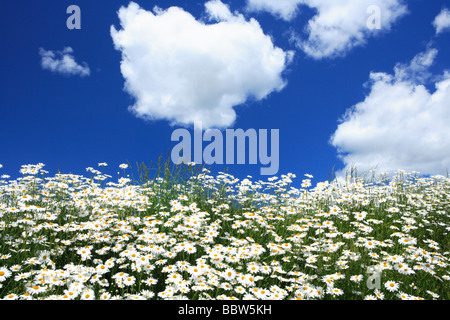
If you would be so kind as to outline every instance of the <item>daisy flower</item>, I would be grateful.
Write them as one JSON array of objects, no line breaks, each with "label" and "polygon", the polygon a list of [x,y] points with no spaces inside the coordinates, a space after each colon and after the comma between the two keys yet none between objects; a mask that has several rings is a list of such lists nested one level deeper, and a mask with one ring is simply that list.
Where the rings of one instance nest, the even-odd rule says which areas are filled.
[{"label": "daisy flower", "polygon": [[399,292],[397,295],[397,297],[403,300],[412,300],[411,296],[403,292]]},{"label": "daisy flower", "polygon": [[77,251],[77,253],[81,256],[81,260],[83,261],[87,260],[91,258],[91,253],[90,249],[86,248],[79,248]]},{"label": "daisy flower", "polygon": [[394,213],[398,213],[401,211],[396,207],[390,207],[392,208],[387,209],[388,212]]},{"label": "daisy flower", "polygon": [[143,281],[142,282],[147,285],[150,286],[156,285],[158,281],[157,279],[153,278],[149,278]]},{"label": "daisy flower", "polygon": [[404,258],[402,256],[396,255],[392,255],[394,256],[387,256],[386,259],[387,261],[397,263],[403,262]]},{"label": "daisy flower", "polygon": [[111,298],[111,294],[107,292],[102,292],[104,293],[100,294],[99,299],[102,300],[110,300]]},{"label": "daisy flower", "polygon": [[246,293],[243,297],[242,299],[245,300],[257,300],[257,298],[253,295],[249,293]]},{"label": "daisy flower", "polygon": [[384,285],[387,290],[391,292],[394,292],[398,290],[399,288],[399,284],[393,281],[386,281]]},{"label": "daisy flower", "polygon": [[183,281],[183,279],[182,275],[177,272],[171,272],[167,277],[166,283],[172,282],[173,283],[180,283],[178,282]]},{"label": "daisy flower", "polygon": [[95,270],[98,275],[101,275],[106,273],[109,272],[109,268],[105,265],[103,264],[99,264],[99,265],[95,267]]},{"label": "daisy flower", "polygon": [[225,282],[220,284],[220,288],[221,288],[227,291],[232,289],[232,285],[231,287],[230,283],[227,283]]},{"label": "daisy flower", "polygon": [[249,271],[251,273],[257,273],[259,270],[259,266],[255,263],[252,262],[247,265],[247,271]]},{"label": "daisy flower", "polygon": [[265,274],[269,274],[271,272],[271,268],[269,266],[263,265],[265,266],[260,266],[259,272]]},{"label": "daisy flower", "polygon": [[38,261],[42,264],[43,264],[47,263],[51,261],[50,258],[50,252],[48,251],[42,251],[39,256],[38,259]]},{"label": "daisy flower", "polygon": [[236,271],[235,270],[231,268],[228,268],[221,274],[224,279],[228,281],[232,280],[234,279],[236,275]]},{"label": "daisy flower", "polygon": [[244,294],[246,293],[246,289],[244,287],[240,286],[239,286],[235,288],[235,292],[237,292],[239,294]]},{"label": "daisy flower", "polygon": [[364,245],[367,249],[374,249],[376,246],[377,245],[375,241],[369,240],[365,242]]},{"label": "daisy flower", "polygon": [[355,238],[356,234],[355,232],[348,232],[344,234],[341,235],[345,238],[348,239],[350,239]]},{"label": "daisy flower", "polygon": [[153,298],[155,294],[152,291],[148,290],[142,290],[140,293],[141,295],[147,299],[151,299]]},{"label": "daisy flower", "polygon": [[384,294],[380,291],[377,289],[374,291],[375,296],[380,300],[383,300],[384,298]]},{"label": "daisy flower", "polygon": [[30,258],[24,261],[25,264],[30,265],[39,265],[40,263],[37,258],[33,257],[31,258]]},{"label": "daisy flower", "polygon": [[81,293],[80,298],[82,300],[95,300],[95,294],[93,290],[89,288],[87,289],[86,289]]},{"label": "daisy flower", "polygon": [[344,293],[342,289],[336,288],[330,288],[328,291],[328,293],[334,296],[339,296],[343,294]]},{"label": "daisy flower", "polygon": [[14,265],[10,267],[10,269],[12,272],[16,272],[20,271],[22,267],[19,265]]},{"label": "daisy flower", "polygon": [[378,254],[374,252],[371,252],[368,254],[371,258],[376,259],[380,256]]},{"label": "daisy flower", "polygon": [[358,283],[362,281],[363,279],[363,275],[355,275],[350,277],[350,281],[352,281],[356,283]]},{"label": "daisy flower", "polygon": [[266,300],[270,294],[270,291],[266,289],[262,289],[264,288],[260,289],[256,292],[252,292],[258,299],[262,300]]},{"label": "daisy flower", "polygon": [[407,266],[406,266],[402,268],[400,268],[397,270],[400,274],[407,275],[415,274],[415,271],[411,268]]},{"label": "daisy flower", "polygon": [[358,212],[360,213],[355,213],[354,216],[356,220],[360,221],[364,220],[367,214],[367,212]]},{"label": "daisy flower", "polygon": [[33,285],[35,286],[29,287],[27,289],[27,293],[31,294],[32,295],[36,295],[46,291],[46,287],[42,287],[37,285]]},{"label": "daisy flower", "polygon": [[198,266],[192,266],[188,268],[188,271],[192,276],[197,277],[203,274],[204,272],[204,270]]},{"label": "daisy flower", "polygon": [[68,297],[66,298],[70,300],[71,300],[76,298],[80,293],[80,291],[76,290],[66,289],[68,290],[64,290],[64,296]]},{"label": "daisy flower", "polygon": [[2,299],[7,300],[16,300],[20,298],[15,294],[13,293],[8,295],[7,295]]},{"label": "daisy flower", "polygon": [[2,282],[6,280],[7,278],[11,276],[12,272],[8,269],[4,267],[1,267],[0,270],[0,282]]},{"label": "daisy flower", "polygon": [[116,273],[113,277],[113,278],[122,280],[129,276],[129,274],[124,272],[118,272],[120,273]]}]

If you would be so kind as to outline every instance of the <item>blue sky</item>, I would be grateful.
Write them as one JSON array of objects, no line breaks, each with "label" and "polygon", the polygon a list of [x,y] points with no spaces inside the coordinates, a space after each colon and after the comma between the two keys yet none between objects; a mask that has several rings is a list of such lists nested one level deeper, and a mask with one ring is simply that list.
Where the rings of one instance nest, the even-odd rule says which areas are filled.
[{"label": "blue sky", "polygon": [[[342,1],[287,0],[283,1],[254,0],[238,1],[134,1],[78,1],[1,1],[0,29],[3,44],[0,53],[1,86],[0,92],[0,173],[16,177],[22,164],[44,163],[51,175],[59,169],[63,173],[87,174],[85,168],[108,162],[105,172],[114,176],[120,163],[155,163],[160,155],[165,156],[177,143],[171,141],[171,133],[178,128],[188,127],[194,117],[221,129],[280,129],[278,174],[313,174],[315,181],[327,180],[330,170],[344,170],[354,163],[363,171],[374,167],[390,172],[397,169],[416,170],[424,174],[445,174],[450,164],[450,90],[450,17],[448,1],[402,0]],[[250,175],[259,179],[261,164],[210,166],[216,172],[228,167],[229,172],[240,178]],[[77,4],[81,10],[81,29],[69,30],[66,25],[68,5]],[[370,30],[365,22],[372,16],[366,10],[371,4],[380,7],[381,29]],[[128,20],[126,27],[117,13],[121,7]],[[56,60],[65,55],[73,59],[66,65]],[[168,91],[171,95],[168,103],[164,101]],[[219,24],[224,28],[208,28]],[[169,13],[168,7],[178,7]]]}]

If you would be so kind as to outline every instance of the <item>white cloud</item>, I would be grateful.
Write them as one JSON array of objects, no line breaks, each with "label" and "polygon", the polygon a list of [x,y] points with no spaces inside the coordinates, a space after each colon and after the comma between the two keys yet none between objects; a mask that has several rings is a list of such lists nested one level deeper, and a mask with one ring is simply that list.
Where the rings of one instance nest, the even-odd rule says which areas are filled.
[{"label": "white cloud", "polygon": [[[316,14],[310,19],[305,29],[306,39],[298,32],[293,35],[292,39],[306,54],[316,59],[333,58],[345,55],[352,49],[365,44],[368,38],[377,34],[381,31],[389,31],[396,21],[407,13],[407,7],[403,4],[403,0],[286,0],[282,1],[260,0],[247,0],[249,10],[265,10],[286,20],[292,20],[296,15],[300,6],[307,6],[315,10]],[[369,9],[375,5],[379,10],[380,18],[380,29],[369,28],[368,23],[372,21],[373,12]]]},{"label": "white cloud", "polygon": [[[370,73],[371,93],[362,101],[347,111],[330,141],[332,145],[336,147],[341,158],[346,166],[339,174],[343,174],[353,166],[357,167],[359,172],[366,172],[371,169],[393,173],[399,169],[410,171],[418,171],[424,174],[445,174],[450,167],[450,108],[450,73],[446,72],[435,81],[435,89],[432,93],[424,85],[419,83],[426,68],[431,65],[438,52],[434,49],[428,49],[425,53],[419,54],[407,65],[397,64],[394,75],[383,73]],[[420,78],[415,78],[418,73]]]},{"label": "white cloud", "polygon": [[196,121],[202,121],[204,128],[215,127],[227,127],[233,124],[236,118],[235,106],[242,104],[252,98],[259,100],[266,98],[272,92],[281,90],[287,85],[281,76],[293,54],[274,46],[270,37],[264,34],[258,22],[254,19],[247,20],[240,14],[233,14],[226,5],[219,1],[206,2],[205,9],[208,19],[218,21],[210,24],[197,20],[189,13],[178,7],[171,7],[166,10],[155,8],[152,13],[141,8],[135,3],[131,2],[128,7],[121,7],[118,13],[122,29],[117,31],[112,25],[111,34],[115,47],[122,52],[121,72],[125,79],[125,88],[136,100],[135,104],[129,108],[136,116],[146,119],[167,119],[173,124],[191,125]]},{"label": "white cloud", "polygon": [[277,1],[271,0],[247,0],[247,9],[250,11],[266,11],[279,18],[289,21],[293,19],[298,13],[298,8],[300,4],[304,2],[304,0],[275,0]]},{"label": "white cloud", "polygon": [[394,69],[395,73],[395,78],[399,81],[411,81],[417,84],[423,83],[426,81],[432,76],[428,69],[433,64],[438,53],[438,49],[430,49],[417,55],[410,61],[409,65],[402,64],[400,63],[396,65]]},{"label": "white cloud", "polygon": [[220,1],[221,0],[212,0],[206,3],[205,4],[205,9],[209,16],[209,19],[212,20],[221,21],[225,21],[229,20],[233,18],[233,16],[228,6]]},{"label": "white cloud", "polygon": [[61,51],[48,51],[42,48],[38,49],[41,57],[41,65],[43,69],[49,70],[56,73],[67,75],[77,75],[82,77],[90,75],[90,70],[87,64],[84,61],[82,64],[78,64],[72,54],[74,50],[70,47],[66,47]]},{"label": "white cloud", "polygon": [[450,30],[450,10],[446,8],[444,8],[435,19],[433,22],[433,25],[436,29],[436,34],[438,34]]},{"label": "white cloud", "polygon": [[367,11],[370,6],[375,5],[379,7],[381,18],[381,29],[385,31],[390,30],[393,23],[407,12],[406,6],[402,4],[402,0],[360,0],[356,1],[350,0],[305,0],[305,3],[311,7],[317,9],[318,13],[309,21],[307,29],[308,33],[308,39],[298,43],[305,53],[317,59],[328,57],[334,57],[343,55],[355,47],[363,45],[366,43],[368,37],[372,36],[381,30],[374,30],[368,27],[367,23],[370,16]]}]

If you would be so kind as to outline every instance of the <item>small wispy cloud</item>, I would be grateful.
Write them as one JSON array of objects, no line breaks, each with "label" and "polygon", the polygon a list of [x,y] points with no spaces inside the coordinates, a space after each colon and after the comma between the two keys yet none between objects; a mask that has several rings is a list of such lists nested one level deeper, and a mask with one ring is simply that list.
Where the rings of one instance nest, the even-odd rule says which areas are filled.
[{"label": "small wispy cloud", "polygon": [[442,9],[438,16],[437,15],[434,21],[433,22],[434,27],[435,25],[436,30],[436,34],[439,34],[446,31],[450,31],[450,10],[446,8],[445,8],[443,9]]},{"label": "small wispy cloud", "polygon": [[298,13],[298,7],[303,4],[304,0],[279,0],[275,1],[271,0],[247,0],[247,10],[252,11],[266,11],[277,17],[282,19],[286,21],[289,21],[296,17]]},{"label": "small wispy cloud", "polygon": [[41,65],[43,69],[48,70],[55,73],[66,75],[71,75],[84,77],[90,75],[90,69],[85,61],[81,63],[82,64],[77,63],[73,55],[73,49],[70,47],[66,47],[61,51],[56,51],[46,50],[42,48],[39,49],[39,53],[41,57]]}]

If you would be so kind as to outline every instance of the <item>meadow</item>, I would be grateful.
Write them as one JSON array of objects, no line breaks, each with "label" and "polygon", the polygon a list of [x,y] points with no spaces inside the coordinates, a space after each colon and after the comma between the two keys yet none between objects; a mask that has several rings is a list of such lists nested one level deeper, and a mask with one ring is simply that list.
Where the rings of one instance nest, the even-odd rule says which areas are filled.
[{"label": "meadow", "polygon": [[[398,300],[450,300],[449,242],[450,218],[450,178],[442,176],[424,177],[398,170],[393,177],[375,173],[362,177],[352,175],[345,179],[317,183],[308,173],[298,180],[294,173],[256,181],[249,177],[241,180],[223,171],[213,177],[208,169],[192,165],[175,166],[160,162],[154,169],[138,164],[135,178],[128,163],[113,170],[102,162],[97,169],[87,168],[86,175],[58,173],[50,177],[42,164],[22,166],[21,177],[14,180],[3,174],[0,180],[0,299],[107,300],[175,299],[204,300]],[[116,178],[103,172],[108,169],[118,172]]]}]

